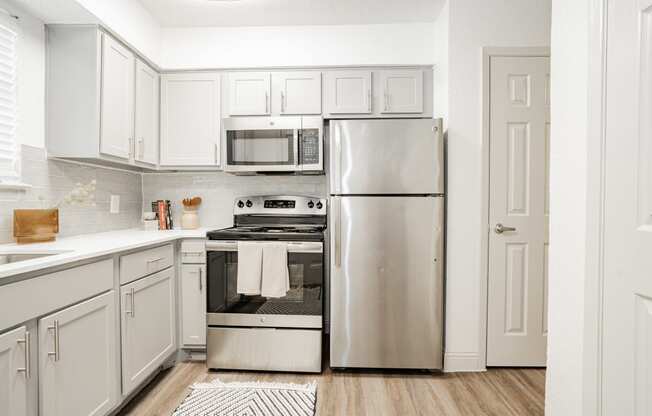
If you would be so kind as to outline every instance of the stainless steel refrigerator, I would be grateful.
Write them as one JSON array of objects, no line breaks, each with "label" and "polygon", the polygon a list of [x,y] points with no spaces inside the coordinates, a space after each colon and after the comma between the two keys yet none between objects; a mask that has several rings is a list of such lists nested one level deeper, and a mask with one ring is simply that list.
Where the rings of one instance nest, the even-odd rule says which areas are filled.
[{"label": "stainless steel refrigerator", "polygon": [[389,120],[342,120],[329,122],[329,161],[330,283],[330,367],[441,369],[443,364],[444,288],[443,277],[444,213],[444,150],[441,119],[393,119]]}]

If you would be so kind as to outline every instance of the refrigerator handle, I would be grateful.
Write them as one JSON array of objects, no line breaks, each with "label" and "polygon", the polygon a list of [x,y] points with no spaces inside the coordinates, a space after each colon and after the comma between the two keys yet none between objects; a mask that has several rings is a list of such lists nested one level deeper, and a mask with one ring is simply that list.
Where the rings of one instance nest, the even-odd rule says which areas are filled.
[{"label": "refrigerator handle", "polygon": [[339,123],[335,123],[335,151],[336,155],[335,160],[336,165],[335,170],[335,178],[334,178],[336,193],[341,193],[341,166],[342,162],[341,139],[341,127]]},{"label": "refrigerator handle", "polygon": [[335,197],[334,200],[335,204],[334,205],[334,231],[335,235],[334,237],[335,241],[334,242],[335,246],[334,251],[334,259],[335,267],[341,267],[341,197]]}]

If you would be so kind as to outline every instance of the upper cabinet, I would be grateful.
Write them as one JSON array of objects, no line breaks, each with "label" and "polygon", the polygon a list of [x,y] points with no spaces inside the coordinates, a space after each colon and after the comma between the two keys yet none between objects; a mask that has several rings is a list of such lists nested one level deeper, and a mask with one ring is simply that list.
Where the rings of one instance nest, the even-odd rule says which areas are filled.
[{"label": "upper cabinet", "polygon": [[47,124],[46,145],[50,156],[113,166],[118,165],[135,169],[156,169],[158,158],[158,75],[154,70],[136,59],[135,54],[123,44],[94,26],[54,25],[47,28],[47,79],[46,110]]},{"label": "upper cabinet", "polygon": [[135,83],[136,87],[135,96],[135,134],[134,157],[137,162],[153,165],[158,165],[159,153],[159,76],[157,72],[141,60],[136,59],[136,72]]},{"label": "upper cabinet", "polygon": [[365,70],[349,70],[347,71],[332,71],[327,73],[326,90],[327,103],[328,111],[332,114],[370,114],[372,110],[372,72]]},{"label": "upper cabinet", "polygon": [[423,81],[423,70],[383,70],[379,72],[380,78],[381,95],[383,100],[383,103],[381,112],[386,114],[403,113],[423,113],[423,98],[424,94]]},{"label": "upper cabinet", "polygon": [[228,74],[228,89],[225,93],[228,97],[228,115],[232,116],[283,115],[320,115],[322,111],[322,73],[318,71],[285,71],[283,72],[232,72]]},{"label": "upper cabinet", "polygon": [[289,71],[283,72],[273,73],[272,78],[274,104],[273,106],[275,111],[282,115],[320,115],[322,112],[322,84],[321,80],[322,74],[318,71]]},{"label": "upper cabinet", "polygon": [[220,105],[220,77],[218,73],[194,73],[168,74],[162,75],[161,86],[161,117],[160,164],[164,167],[218,166],[220,161],[219,147],[221,118]]},{"label": "upper cabinet", "polygon": [[100,151],[105,154],[129,160],[131,156],[133,133],[134,64],[135,60],[134,56],[130,51],[108,35],[102,34],[101,92],[101,112]]},{"label": "upper cabinet", "polygon": [[271,114],[271,104],[270,100],[271,92],[271,82],[270,73],[266,72],[238,72],[228,74],[229,86],[229,114],[235,116],[258,115],[267,115]]}]

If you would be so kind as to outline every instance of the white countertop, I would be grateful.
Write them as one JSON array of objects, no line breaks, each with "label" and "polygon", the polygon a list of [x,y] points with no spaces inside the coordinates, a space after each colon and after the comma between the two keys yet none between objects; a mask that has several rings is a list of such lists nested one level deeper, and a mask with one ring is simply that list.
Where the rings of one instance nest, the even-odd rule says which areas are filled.
[{"label": "white countertop", "polygon": [[5,252],[18,253],[23,252],[27,253],[42,252],[61,252],[61,253],[18,262],[0,265],[0,280],[21,274],[35,272],[50,268],[88,259],[177,240],[189,238],[204,238],[207,231],[229,227],[233,224],[227,224],[210,227],[204,227],[194,230],[145,231],[141,229],[130,229],[60,238],[53,242],[30,244],[0,244],[0,255]]}]

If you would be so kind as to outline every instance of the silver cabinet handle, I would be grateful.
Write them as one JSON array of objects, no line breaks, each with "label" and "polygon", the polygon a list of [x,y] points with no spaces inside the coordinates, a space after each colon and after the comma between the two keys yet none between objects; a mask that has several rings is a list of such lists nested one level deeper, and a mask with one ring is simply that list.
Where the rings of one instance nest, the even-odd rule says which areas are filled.
[{"label": "silver cabinet handle", "polygon": [[269,95],[268,91],[265,91],[265,113],[269,113]]},{"label": "silver cabinet handle", "polygon": [[502,225],[504,224],[499,223],[497,224],[496,225],[494,231],[498,234],[503,234],[501,233],[507,232],[516,231],[516,228],[514,227],[510,227]]},{"label": "silver cabinet handle", "polygon": [[341,214],[341,199],[338,197],[336,197],[336,207],[337,205],[336,213],[334,217],[335,225],[334,229],[335,233],[335,266],[340,268],[341,262],[341,222],[340,218]]},{"label": "silver cabinet handle", "polygon": [[284,113],[285,111],[285,94],[282,90],[281,92],[281,113]]},{"label": "silver cabinet handle", "polygon": [[219,164],[219,144],[217,143],[214,144],[215,148],[215,163],[216,165]]},{"label": "silver cabinet handle", "polygon": [[54,351],[52,352],[48,352],[47,355],[50,356],[54,356],[54,360],[55,362],[59,361],[60,357],[60,353],[59,344],[60,346],[59,337],[59,322],[58,320],[54,320],[52,326],[48,326],[47,329],[53,331],[54,339]]},{"label": "silver cabinet handle", "polygon": [[387,92],[384,92],[384,111],[388,111],[389,109],[389,96]]},{"label": "silver cabinet handle", "polygon": [[131,137],[129,137],[128,140],[128,145],[129,149],[128,151],[128,155],[130,158],[135,155],[135,148],[134,139]]},{"label": "silver cabinet handle", "polygon": [[133,288],[132,287],[130,291],[131,293],[131,316],[134,317],[135,317],[135,289]]},{"label": "silver cabinet handle", "polygon": [[367,92],[368,106],[368,112],[371,113],[372,111],[372,98],[371,89],[369,88]]},{"label": "silver cabinet handle", "polygon": [[126,299],[128,295],[130,297],[129,301],[130,299],[129,305],[130,303],[130,308],[128,311],[125,307],[125,314],[134,317],[134,292],[135,292],[134,288],[131,288],[129,292],[125,294],[125,302],[126,304]]},{"label": "silver cabinet handle", "polygon": [[139,140],[139,148],[140,158],[143,159],[144,159],[144,154],[145,150],[144,139],[142,136]]},{"label": "silver cabinet handle", "polygon": [[160,261],[164,259],[163,257],[159,257],[159,258],[148,260],[147,259],[147,264],[149,264]]},{"label": "silver cabinet handle", "polygon": [[18,372],[22,372],[25,374],[25,378],[28,379],[31,377],[30,356],[30,335],[29,331],[25,331],[25,338],[22,340],[17,340],[18,344],[24,344],[24,349],[25,367],[16,369]]},{"label": "silver cabinet handle", "polygon": [[200,266],[198,270],[199,278],[199,291],[201,292],[203,290],[202,277],[202,269]]}]

